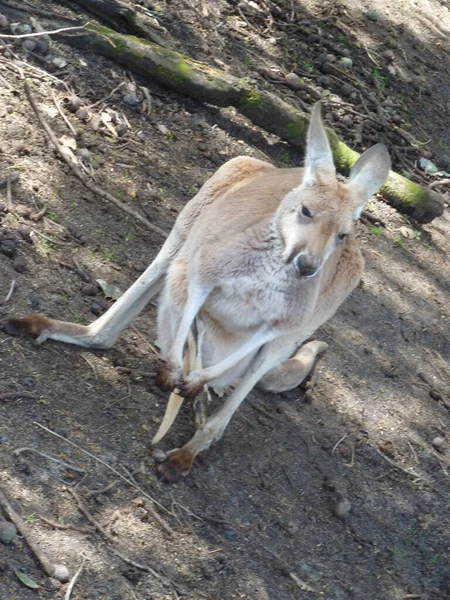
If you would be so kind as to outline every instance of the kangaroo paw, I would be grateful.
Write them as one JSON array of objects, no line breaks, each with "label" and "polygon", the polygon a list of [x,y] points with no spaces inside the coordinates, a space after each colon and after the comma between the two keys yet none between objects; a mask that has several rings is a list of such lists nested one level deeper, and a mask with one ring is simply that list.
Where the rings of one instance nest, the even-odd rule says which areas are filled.
[{"label": "kangaroo paw", "polygon": [[182,448],[171,453],[167,459],[158,467],[158,471],[165,482],[172,483],[189,474],[192,467],[194,456],[191,451],[186,448]]},{"label": "kangaroo paw", "polygon": [[10,318],[6,318],[0,321],[0,329],[10,336],[20,336],[37,338],[46,330],[49,328],[50,321],[45,317],[38,315],[30,315],[22,319]]}]

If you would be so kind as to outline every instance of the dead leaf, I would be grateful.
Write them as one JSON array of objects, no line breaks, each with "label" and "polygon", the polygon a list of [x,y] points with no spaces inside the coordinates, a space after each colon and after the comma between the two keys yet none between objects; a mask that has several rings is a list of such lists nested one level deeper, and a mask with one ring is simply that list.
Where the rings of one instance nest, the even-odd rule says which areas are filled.
[{"label": "dead leaf", "polygon": [[122,290],[117,286],[109,283],[101,279],[97,279],[96,281],[102,290],[105,298],[110,298],[116,300],[123,294]]},{"label": "dead leaf", "polygon": [[40,588],[40,585],[38,584],[32,579],[29,576],[15,568],[14,572],[19,580],[26,586],[32,589],[36,589]]}]

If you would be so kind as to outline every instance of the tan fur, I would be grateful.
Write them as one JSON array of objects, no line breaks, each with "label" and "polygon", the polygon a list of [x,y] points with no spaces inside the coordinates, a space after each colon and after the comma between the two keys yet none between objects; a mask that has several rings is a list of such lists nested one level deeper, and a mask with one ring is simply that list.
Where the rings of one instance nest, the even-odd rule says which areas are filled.
[{"label": "tan fur", "polygon": [[[188,472],[197,454],[221,437],[234,412],[257,383],[274,391],[295,388],[309,372],[317,355],[326,348],[321,342],[305,343],[319,326],[331,317],[359,281],[363,267],[363,260],[353,230],[354,219],[358,218],[368,197],[382,185],[388,174],[390,163],[387,152],[380,144],[365,152],[350,173],[350,182],[343,184],[337,181],[330,148],[316,104],[311,117],[304,169],[279,169],[251,157],[238,157],[223,165],[181,212],[168,239],[151,265],[105,315],[87,327],[36,317],[23,320],[9,319],[1,325],[7,333],[33,333],[40,341],[50,338],[90,347],[110,348],[120,333],[155,294],[162,290],[158,315],[159,344],[165,361],[158,380],[167,389],[179,388],[182,396],[194,396],[206,385],[217,391],[237,382],[235,389],[215,414],[210,417],[183,448],[174,452],[159,469],[164,477],[171,480]],[[180,398],[172,394],[164,421],[155,439],[160,440],[170,426],[181,404]],[[196,354],[188,353],[187,348],[195,332]]]}]

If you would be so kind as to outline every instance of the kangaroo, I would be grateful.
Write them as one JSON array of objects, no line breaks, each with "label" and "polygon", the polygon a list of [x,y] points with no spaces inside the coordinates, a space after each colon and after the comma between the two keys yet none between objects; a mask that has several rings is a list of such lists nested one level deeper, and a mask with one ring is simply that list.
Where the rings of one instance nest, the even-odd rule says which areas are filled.
[{"label": "kangaroo", "polygon": [[10,335],[32,335],[40,343],[49,338],[87,347],[110,348],[121,332],[157,292],[161,292],[158,316],[159,344],[164,360],[157,379],[163,389],[172,390],[164,420],[152,443],[158,442],[169,429],[184,398],[195,397],[206,385],[219,393],[226,386],[238,383],[218,410],[210,416],[183,447],[170,453],[159,469],[165,479],[171,481],[188,474],[197,455],[221,438],[233,414],[256,384],[271,391],[293,389],[306,377],[316,358],[327,347],[323,342],[309,341],[315,330],[331,318],[359,281],[363,270],[363,259],[353,229],[354,221],[359,218],[367,200],[386,180],[390,167],[389,151],[380,143],[364,152],[351,170],[348,184],[337,181],[331,150],[317,103],[312,110],[307,139],[304,168],[279,169],[266,162],[244,156],[233,159],[220,167],[182,211],[161,250],[149,267],[105,314],[88,326],[48,319],[39,315],[4,320],[0,327]]}]

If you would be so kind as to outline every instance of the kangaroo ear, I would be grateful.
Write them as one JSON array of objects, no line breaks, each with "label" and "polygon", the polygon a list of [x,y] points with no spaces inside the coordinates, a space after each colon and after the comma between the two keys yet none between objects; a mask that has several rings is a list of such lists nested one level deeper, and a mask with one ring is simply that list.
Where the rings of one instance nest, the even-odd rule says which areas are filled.
[{"label": "kangaroo ear", "polygon": [[387,148],[381,143],[372,147],[362,154],[350,171],[350,187],[356,188],[358,199],[355,206],[354,215],[355,220],[359,218],[367,201],[384,183],[388,177],[391,164],[390,157]]},{"label": "kangaroo ear", "polygon": [[335,170],[332,153],[326,132],[322,122],[320,111],[321,111],[321,106],[319,101],[313,107],[311,115],[307,138],[307,143],[305,157],[304,175],[303,182],[312,182],[332,176],[335,177]]}]

